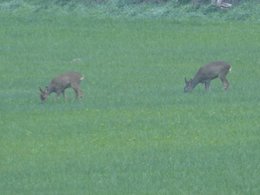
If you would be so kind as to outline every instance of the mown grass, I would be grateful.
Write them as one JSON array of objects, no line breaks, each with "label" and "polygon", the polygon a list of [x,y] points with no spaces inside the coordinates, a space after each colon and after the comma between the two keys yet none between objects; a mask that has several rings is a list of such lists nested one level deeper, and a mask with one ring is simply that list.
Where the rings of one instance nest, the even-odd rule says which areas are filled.
[{"label": "mown grass", "polygon": [[[65,15],[56,15],[26,14],[18,17],[2,13],[0,27],[0,64],[1,78],[0,87],[1,107],[0,188],[1,194],[259,194],[260,167],[259,142],[260,117],[258,84],[259,70],[259,25],[252,23],[180,23],[165,19],[157,20],[96,19],[96,18]],[[228,76],[231,85],[229,92],[222,91],[220,81],[213,80],[210,93],[205,93],[203,86],[199,86],[190,94],[183,94],[184,76],[192,77],[200,65],[215,60],[226,60],[233,65],[232,71]],[[41,104],[38,95],[38,87],[47,85],[52,77],[68,70],[80,71],[87,79],[81,83],[86,97],[80,102],[74,101],[72,89],[68,91],[68,100],[57,99],[52,95],[45,104]]]}]

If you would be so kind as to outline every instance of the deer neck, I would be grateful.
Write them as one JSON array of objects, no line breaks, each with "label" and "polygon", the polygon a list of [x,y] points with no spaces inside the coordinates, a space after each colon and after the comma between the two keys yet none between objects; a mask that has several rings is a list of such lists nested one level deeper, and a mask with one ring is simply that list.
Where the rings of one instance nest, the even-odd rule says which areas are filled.
[{"label": "deer neck", "polygon": [[56,91],[54,87],[50,85],[47,87],[47,91],[48,95],[51,94],[51,93]]},{"label": "deer neck", "polygon": [[198,78],[198,77],[195,76],[192,80],[191,83],[192,89],[193,89],[197,86],[200,81]]}]

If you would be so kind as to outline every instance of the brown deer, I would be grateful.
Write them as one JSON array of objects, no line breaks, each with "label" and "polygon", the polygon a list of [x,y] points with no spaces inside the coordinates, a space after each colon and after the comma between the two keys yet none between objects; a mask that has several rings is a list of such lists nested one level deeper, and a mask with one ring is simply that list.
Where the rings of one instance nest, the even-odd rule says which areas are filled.
[{"label": "brown deer", "polygon": [[76,99],[83,96],[83,94],[80,88],[80,83],[84,78],[80,73],[74,72],[68,72],[54,78],[50,83],[44,90],[41,88],[39,88],[41,93],[40,94],[40,98],[42,102],[46,100],[48,96],[52,93],[56,93],[58,97],[61,93],[65,99],[65,89],[70,88],[71,88],[74,90],[76,97]]},{"label": "brown deer", "polygon": [[204,84],[205,86],[205,90],[208,91],[210,84],[211,80],[218,78],[222,81],[224,89],[227,90],[229,86],[229,83],[227,79],[226,80],[226,76],[231,70],[231,65],[228,64],[228,63],[221,61],[215,61],[217,62],[212,62],[208,64],[207,64],[200,68],[193,78],[188,81],[187,80],[185,77],[185,83],[184,92],[190,92],[200,83]]}]

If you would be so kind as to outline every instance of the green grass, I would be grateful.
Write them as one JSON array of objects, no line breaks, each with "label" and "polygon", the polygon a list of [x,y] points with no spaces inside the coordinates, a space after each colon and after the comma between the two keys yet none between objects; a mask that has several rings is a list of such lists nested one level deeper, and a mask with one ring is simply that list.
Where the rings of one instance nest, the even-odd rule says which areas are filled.
[{"label": "green grass", "polygon": [[[2,13],[0,27],[0,115],[0,144],[0,194],[251,194],[259,194],[260,170],[260,132],[260,119],[259,86],[260,64],[259,55],[260,27],[254,23],[199,23],[180,23],[165,19],[157,20],[144,20],[100,19],[70,15],[24,14],[17,16]],[[184,77],[192,77],[200,66],[212,60],[226,60],[232,64],[232,71],[228,76],[230,83],[230,90],[224,93],[219,80],[213,80],[209,94],[204,91],[203,86],[199,86],[190,94],[183,94]],[[72,89],[68,91],[68,100],[56,100],[55,95],[50,96],[45,104],[40,104],[38,87],[47,85],[52,77],[68,70],[80,71],[88,78],[81,83],[86,97],[80,102],[74,101]]]}]

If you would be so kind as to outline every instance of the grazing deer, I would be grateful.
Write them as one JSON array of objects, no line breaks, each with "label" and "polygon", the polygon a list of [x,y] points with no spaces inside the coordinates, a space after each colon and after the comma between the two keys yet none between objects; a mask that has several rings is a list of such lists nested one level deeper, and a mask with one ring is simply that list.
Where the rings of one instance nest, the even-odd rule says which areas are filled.
[{"label": "grazing deer", "polygon": [[74,72],[69,72],[58,76],[52,80],[50,84],[43,90],[42,88],[39,88],[41,93],[40,92],[40,97],[41,101],[45,101],[50,94],[54,92],[55,93],[56,93],[58,97],[61,93],[65,99],[65,89],[70,88],[72,88],[74,91],[77,99],[83,96],[83,94],[80,88],[80,83],[84,78],[80,73]]},{"label": "grazing deer", "polygon": [[188,82],[186,78],[185,79],[185,83],[184,92],[189,92],[193,90],[197,85],[197,84],[201,83],[205,85],[205,90],[208,91],[210,84],[211,80],[212,80],[218,77],[222,82],[225,90],[227,90],[229,86],[229,83],[227,79],[226,80],[226,76],[231,70],[231,65],[228,64],[228,63],[221,61],[215,61],[217,62],[212,62],[200,68],[196,74],[195,74],[194,78],[189,80]]}]

